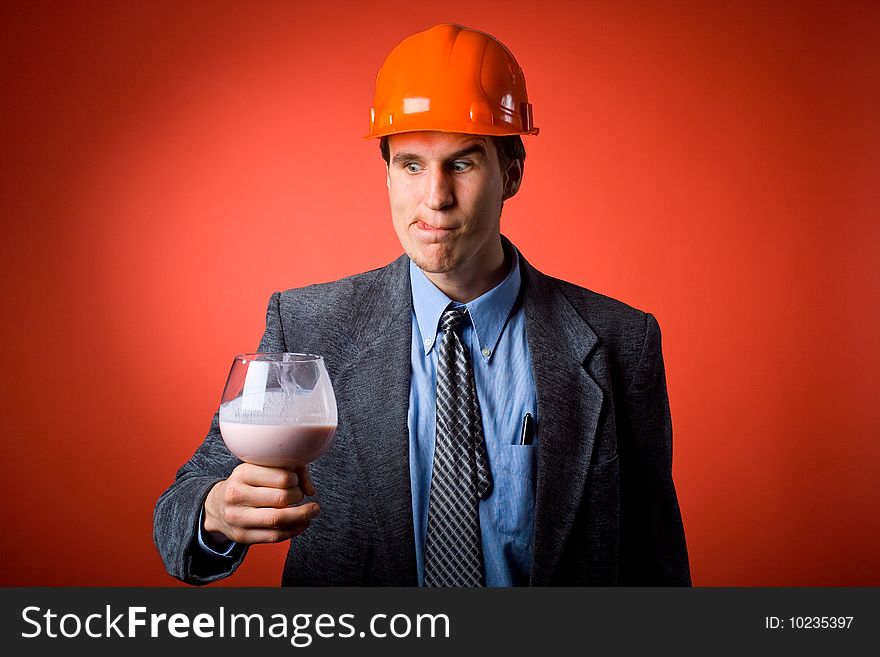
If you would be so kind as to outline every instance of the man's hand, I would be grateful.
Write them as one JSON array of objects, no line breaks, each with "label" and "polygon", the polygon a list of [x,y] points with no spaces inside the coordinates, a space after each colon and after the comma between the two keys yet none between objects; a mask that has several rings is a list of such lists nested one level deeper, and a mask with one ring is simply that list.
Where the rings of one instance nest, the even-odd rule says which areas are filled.
[{"label": "man's hand", "polygon": [[305,531],[319,511],[319,504],[313,503],[297,506],[303,499],[304,495],[314,495],[315,491],[305,466],[290,470],[243,463],[235,468],[229,478],[214,485],[205,500],[204,528],[218,544],[230,539],[242,544],[275,543],[289,539]]}]

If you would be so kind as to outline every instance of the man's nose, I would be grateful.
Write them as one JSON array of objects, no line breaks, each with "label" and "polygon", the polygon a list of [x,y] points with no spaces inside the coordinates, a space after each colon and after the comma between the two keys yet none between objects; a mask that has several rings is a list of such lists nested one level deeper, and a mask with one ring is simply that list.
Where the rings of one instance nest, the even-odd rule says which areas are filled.
[{"label": "man's nose", "polygon": [[428,173],[427,188],[425,192],[425,205],[432,210],[441,210],[451,206],[454,202],[454,194],[450,178],[448,172],[439,167],[435,169],[430,169]]}]

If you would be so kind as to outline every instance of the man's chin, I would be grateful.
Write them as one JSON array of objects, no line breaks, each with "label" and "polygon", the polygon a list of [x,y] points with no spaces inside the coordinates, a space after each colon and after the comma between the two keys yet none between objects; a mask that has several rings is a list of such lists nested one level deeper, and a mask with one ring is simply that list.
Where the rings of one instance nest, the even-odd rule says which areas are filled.
[{"label": "man's chin", "polygon": [[442,274],[447,273],[453,269],[451,256],[446,249],[437,249],[435,253],[426,253],[419,251],[412,250],[407,254],[417,267],[426,273],[435,274]]}]

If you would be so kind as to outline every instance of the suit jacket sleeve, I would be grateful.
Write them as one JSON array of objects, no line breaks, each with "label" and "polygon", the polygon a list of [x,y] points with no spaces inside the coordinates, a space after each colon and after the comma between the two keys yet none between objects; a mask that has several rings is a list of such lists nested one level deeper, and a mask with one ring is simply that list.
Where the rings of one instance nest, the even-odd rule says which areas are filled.
[{"label": "suit jacket sleeve", "polygon": [[[211,556],[198,546],[197,535],[200,512],[207,494],[216,483],[228,477],[240,461],[227,450],[219,430],[219,408],[213,417],[207,436],[190,460],[178,470],[175,480],[159,499],[154,510],[154,540],[168,573],[172,576],[190,584],[206,584],[228,576],[242,563],[247,550],[246,546],[237,546],[229,556]],[[286,352],[280,318],[280,293],[274,292],[268,304],[265,332],[258,348],[259,352]]]},{"label": "suit jacket sleeve", "polygon": [[681,516],[672,477],[672,430],[659,326],[652,314],[646,314],[644,340],[640,357],[626,396],[630,429],[621,450],[621,529],[620,583],[644,585],[691,585],[687,551]]}]

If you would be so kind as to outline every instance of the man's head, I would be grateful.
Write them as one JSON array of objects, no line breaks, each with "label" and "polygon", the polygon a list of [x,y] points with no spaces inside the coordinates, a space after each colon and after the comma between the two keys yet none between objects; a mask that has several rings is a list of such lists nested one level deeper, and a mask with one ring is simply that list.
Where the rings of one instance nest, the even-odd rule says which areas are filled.
[{"label": "man's head", "polygon": [[491,35],[456,25],[439,25],[405,39],[390,54],[377,75],[375,99],[370,115],[370,138],[380,138],[380,150],[387,166],[387,180],[394,227],[406,252],[424,272],[458,278],[478,278],[487,271],[495,275],[504,261],[500,236],[500,216],[503,202],[517,193],[522,180],[525,155],[521,134],[536,134],[522,71],[508,49]]}]

